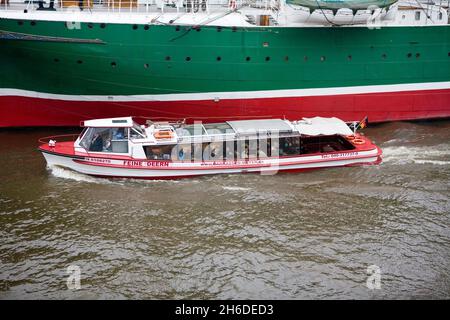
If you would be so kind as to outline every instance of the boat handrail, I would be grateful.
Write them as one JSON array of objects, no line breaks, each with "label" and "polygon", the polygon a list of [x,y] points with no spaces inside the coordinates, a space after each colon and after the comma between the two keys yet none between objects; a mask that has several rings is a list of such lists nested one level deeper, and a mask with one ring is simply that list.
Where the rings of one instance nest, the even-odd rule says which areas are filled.
[{"label": "boat handrail", "polygon": [[[56,135],[48,136],[39,138],[38,141],[41,144],[46,144],[50,141],[48,140],[53,140],[57,142],[72,142],[76,141],[80,134],[78,133],[76,134],[72,134]],[[60,140],[63,139],[63,141]]]}]

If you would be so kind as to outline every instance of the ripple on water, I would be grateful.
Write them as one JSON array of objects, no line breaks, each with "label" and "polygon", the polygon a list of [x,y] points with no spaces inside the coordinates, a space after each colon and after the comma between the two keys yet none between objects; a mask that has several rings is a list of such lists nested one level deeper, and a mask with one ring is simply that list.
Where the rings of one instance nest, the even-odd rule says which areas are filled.
[{"label": "ripple on water", "polygon": [[[88,177],[59,168],[46,170],[42,157],[34,152],[36,137],[52,134],[31,131],[13,143],[16,147],[1,151],[0,168],[3,172],[0,188],[0,298],[122,299],[127,298],[267,299],[336,298],[450,298],[450,201],[448,192],[450,185],[450,121],[427,123],[397,123],[376,125],[364,131],[383,148],[384,157],[382,165],[321,170],[302,173],[261,176],[257,174],[216,176],[170,181],[107,180]],[[67,268],[70,264],[80,265],[82,272],[82,290],[70,291],[66,288]],[[373,291],[366,289],[367,267],[373,264],[380,266],[382,273],[382,290]],[[0,132],[2,140],[15,140],[15,134]],[[28,164],[16,170],[18,162]]]}]

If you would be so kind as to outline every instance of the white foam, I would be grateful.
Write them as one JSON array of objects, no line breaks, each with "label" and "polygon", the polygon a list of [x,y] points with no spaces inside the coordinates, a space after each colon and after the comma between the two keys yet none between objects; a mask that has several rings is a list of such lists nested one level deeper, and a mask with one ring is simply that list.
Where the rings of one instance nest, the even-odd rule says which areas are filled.
[{"label": "white foam", "polygon": [[425,147],[407,147],[403,146],[393,147],[386,147],[382,148],[383,154],[383,162],[387,163],[386,162],[394,164],[404,164],[408,163],[425,164],[447,165],[450,164],[450,161],[442,160],[442,158],[449,159],[450,157],[450,145],[446,144],[441,144],[433,146]]},{"label": "white foam", "polygon": [[101,183],[103,184],[108,183],[112,183],[109,179],[96,178],[80,173],[76,172],[72,170],[58,166],[49,166],[48,168],[50,169],[52,174],[56,177],[60,178],[73,180],[81,182],[97,183]]},{"label": "white foam", "polygon": [[251,190],[250,188],[238,187],[226,186],[221,187],[225,190],[234,191],[246,191]]}]

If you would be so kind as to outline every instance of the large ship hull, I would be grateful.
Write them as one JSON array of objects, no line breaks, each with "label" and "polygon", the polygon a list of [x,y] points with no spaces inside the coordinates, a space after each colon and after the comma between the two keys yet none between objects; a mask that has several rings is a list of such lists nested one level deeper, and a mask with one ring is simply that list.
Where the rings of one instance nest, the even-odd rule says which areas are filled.
[{"label": "large ship hull", "polygon": [[362,26],[328,28],[322,27],[264,27],[242,28],[206,26],[195,28],[189,26],[82,23],[75,30],[62,21],[32,21],[0,18],[1,41],[0,60],[0,126],[77,126],[81,120],[130,115],[172,119],[226,120],[249,117],[284,117],[292,120],[304,116],[334,116],[347,120],[354,120],[367,115],[371,122],[446,117],[450,117],[450,26],[398,27],[387,27],[372,29]]}]

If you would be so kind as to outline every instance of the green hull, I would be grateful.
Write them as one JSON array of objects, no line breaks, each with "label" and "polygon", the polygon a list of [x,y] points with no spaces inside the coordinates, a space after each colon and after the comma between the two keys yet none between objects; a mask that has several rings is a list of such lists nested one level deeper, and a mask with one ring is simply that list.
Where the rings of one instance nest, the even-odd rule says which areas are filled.
[{"label": "green hull", "polygon": [[239,28],[207,26],[199,28],[170,25],[92,24],[82,23],[80,29],[70,30],[64,22],[0,20],[0,127],[19,126],[78,125],[80,120],[105,117],[136,115],[168,119],[190,118],[212,121],[246,117],[284,117],[294,120],[306,116],[335,116],[348,121],[368,116],[373,121],[450,117],[450,26],[404,27],[386,27],[371,30],[365,27],[261,27]]},{"label": "green hull", "polygon": [[69,30],[64,22],[37,21],[33,27],[28,20],[21,25],[15,20],[0,20],[0,30],[41,37],[27,40],[1,40],[0,67],[3,75],[0,79],[0,88],[12,88],[51,93],[75,95],[127,95],[239,91],[294,89],[450,81],[450,26],[420,27],[388,27],[372,30],[365,27],[317,28],[232,28],[203,27],[197,30],[188,27],[166,26],[152,26],[147,30],[140,24],[135,31],[132,25],[122,24],[108,24],[102,29],[99,24],[82,24],[80,30]]}]

